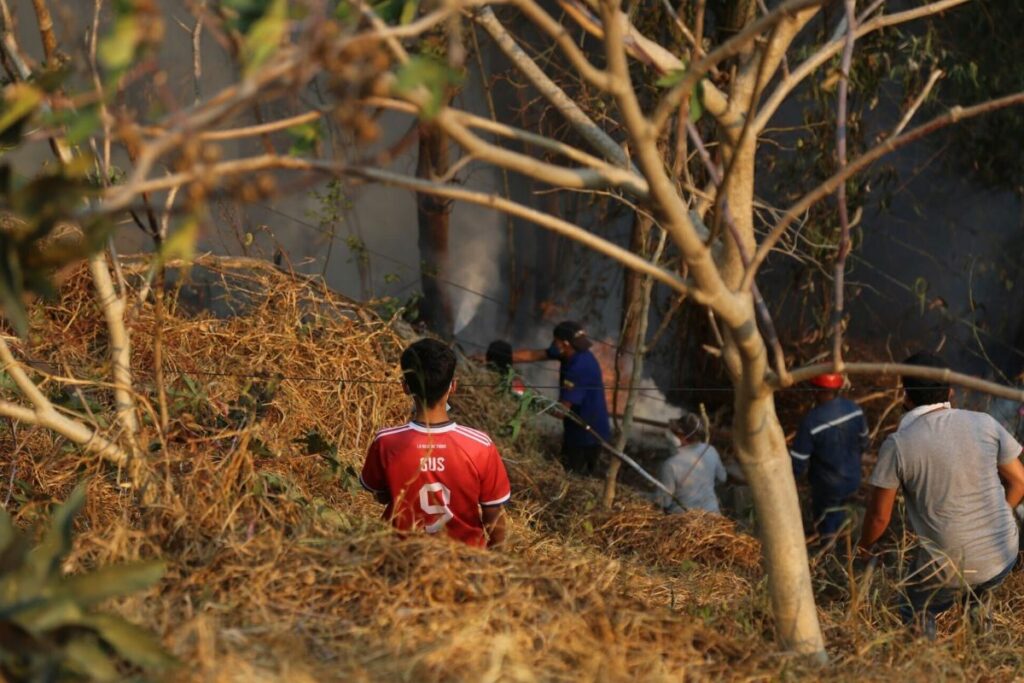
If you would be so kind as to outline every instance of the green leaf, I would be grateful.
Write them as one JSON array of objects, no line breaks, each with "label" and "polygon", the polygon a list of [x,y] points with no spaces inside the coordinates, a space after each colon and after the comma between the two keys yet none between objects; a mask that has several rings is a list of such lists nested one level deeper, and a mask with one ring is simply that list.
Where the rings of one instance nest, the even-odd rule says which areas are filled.
[{"label": "green leaf", "polygon": [[415,18],[419,8],[419,0],[406,0],[403,5],[399,19],[399,23],[402,25],[409,25]]},{"label": "green leaf", "polygon": [[161,561],[146,561],[105,567],[89,573],[70,577],[63,583],[62,592],[66,591],[67,595],[83,606],[91,606],[109,598],[126,595],[150,587],[161,579],[166,570],[166,564]]},{"label": "green leaf", "polygon": [[42,101],[43,96],[41,91],[32,85],[25,83],[16,83],[5,87],[2,107],[0,107],[0,133],[17,124],[23,123]]},{"label": "green leaf", "polygon": [[79,621],[79,625],[93,628],[101,638],[121,656],[135,665],[145,668],[163,669],[176,665],[177,661],[165,651],[156,639],[147,632],[120,618],[111,615],[98,614],[85,616]]},{"label": "green leaf", "polygon": [[66,129],[66,140],[71,145],[77,145],[88,139],[99,127],[101,122],[99,111],[95,108],[89,108],[78,111],[67,124]]},{"label": "green leaf", "polygon": [[[700,119],[704,112],[703,103],[703,79],[700,79],[695,85],[690,95],[689,102],[689,120],[694,123]],[[668,89],[678,86],[682,83],[687,72],[686,68],[680,68],[672,71],[664,75],[655,82],[657,86]]]},{"label": "green leaf", "polygon": [[98,57],[102,65],[107,69],[115,73],[123,71],[133,63],[138,45],[141,41],[142,35],[137,17],[130,13],[124,13],[115,20],[112,33],[102,39],[98,48]]},{"label": "green leaf", "polygon": [[314,150],[316,143],[321,138],[321,130],[317,121],[304,123],[290,127],[286,130],[293,142],[288,153],[293,156],[301,156],[309,154]]},{"label": "green leaf", "polygon": [[287,5],[285,0],[272,0],[262,17],[252,25],[246,36],[243,47],[243,59],[246,75],[250,74],[256,70],[276,52],[286,34],[288,20]]},{"label": "green leaf", "polygon": [[175,259],[181,259],[189,263],[193,259],[199,234],[199,222],[197,218],[189,215],[172,235],[162,243],[158,258],[162,264]]},{"label": "green leaf", "polygon": [[53,575],[59,576],[61,560],[71,548],[73,520],[84,504],[86,495],[86,482],[77,484],[66,502],[56,508],[51,516],[50,527],[42,542],[30,552],[27,564],[25,568],[31,581],[39,585]]},{"label": "green leaf", "polygon": [[104,682],[118,680],[119,674],[116,667],[103,650],[100,645],[97,638],[91,634],[82,634],[71,639],[64,647],[64,654],[71,668],[92,680]]},{"label": "green leaf", "polygon": [[20,259],[15,245],[7,234],[0,234],[0,305],[6,318],[19,336],[23,337],[27,335],[29,325],[27,312],[22,297],[23,289],[22,285],[23,281]]},{"label": "green leaf", "polygon": [[382,0],[372,5],[372,10],[386,23],[392,25],[398,23],[405,5],[405,0]]},{"label": "green leaf", "polygon": [[462,80],[461,74],[451,68],[445,63],[433,57],[417,55],[401,66],[397,74],[396,87],[400,94],[408,94],[421,87],[427,89],[428,99],[421,103],[421,112],[424,118],[433,118],[439,111],[449,88],[461,84]]},{"label": "green leaf", "polygon": [[84,615],[79,606],[71,598],[44,598],[33,601],[25,606],[18,609],[12,614],[11,620],[32,634],[39,635],[56,628],[77,624]]},{"label": "green leaf", "polygon": [[655,83],[658,87],[667,88],[665,89],[671,88],[681,83],[686,72],[686,68],[681,68],[669,72],[658,79]]},{"label": "green leaf", "polygon": [[703,81],[698,81],[690,95],[689,106],[689,120],[693,123],[697,123],[701,117],[704,111],[703,104]]},{"label": "green leaf", "polygon": [[252,26],[265,14],[272,0],[222,0],[221,6],[228,21],[229,26],[246,35]]},{"label": "green leaf", "polygon": [[10,516],[4,509],[0,509],[0,554],[3,554],[14,540],[16,536],[15,530],[11,522]]}]

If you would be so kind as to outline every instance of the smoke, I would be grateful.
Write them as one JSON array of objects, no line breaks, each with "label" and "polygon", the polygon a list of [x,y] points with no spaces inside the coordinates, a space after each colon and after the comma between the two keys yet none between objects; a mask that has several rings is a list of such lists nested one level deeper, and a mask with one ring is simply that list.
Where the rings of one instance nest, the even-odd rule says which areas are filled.
[{"label": "smoke", "polygon": [[464,216],[460,224],[459,237],[453,241],[449,272],[452,280],[457,286],[448,287],[453,309],[453,333],[458,336],[481,314],[481,306],[485,304],[490,308],[497,308],[487,297],[500,298],[495,296],[503,287],[500,265],[502,245],[500,226],[495,216],[473,211],[465,211],[472,215]]},{"label": "smoke", "polygon": [[[601,368],[606,391],[606,398],[610,412],[622,414],[627,404],[632,374],[632,354],[623,354],[618,360],[618,384],[615,375],[616,357],[615,340],[608,339],[603,341],[595,341],[591,349]],[[665,422],[680,415],[680,409],[670,404],[665,396],[658,388],[652,377],[645,375],[636,381],[637,393],[634,409],[634,417],[659,422]]]}]

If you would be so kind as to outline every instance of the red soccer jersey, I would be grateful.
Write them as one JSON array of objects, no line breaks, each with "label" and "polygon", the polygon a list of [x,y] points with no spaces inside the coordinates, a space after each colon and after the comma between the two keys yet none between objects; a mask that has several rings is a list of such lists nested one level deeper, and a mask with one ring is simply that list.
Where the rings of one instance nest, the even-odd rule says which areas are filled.
[{"label": "red soccer jersey", "polygon": [[450,537],[475,546],[485,546],[486,540],[479,507],[502,505],[510,499],[510,485],[504,465],[495,446],[486,434],[451,422],[429,428],[414,422],[405,425],[379,431],[371,445],[360,478],[362,486],[376,493],[387,492],[391,498],[384,514],[400,530],[422,529],[429,533],[447,532]]}]

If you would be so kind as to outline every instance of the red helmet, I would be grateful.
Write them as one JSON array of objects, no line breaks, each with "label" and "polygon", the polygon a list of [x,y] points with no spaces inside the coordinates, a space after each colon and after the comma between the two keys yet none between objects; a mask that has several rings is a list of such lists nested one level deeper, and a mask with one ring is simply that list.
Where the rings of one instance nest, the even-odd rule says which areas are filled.
[{"label": "red helmet", "polygon": [[842,387],[844,383],[843,376],[838,373],[827,373],[816,376],[810,380],[811,384],[818,387],[828,389],[838,389]]}]

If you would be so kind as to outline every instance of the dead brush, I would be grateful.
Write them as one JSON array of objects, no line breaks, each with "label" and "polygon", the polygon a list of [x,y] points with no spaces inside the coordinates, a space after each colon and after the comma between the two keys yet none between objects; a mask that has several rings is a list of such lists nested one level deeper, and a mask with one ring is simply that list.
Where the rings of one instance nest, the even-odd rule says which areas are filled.
[{"label": "dead brush", "polygon": [[[205,302],[239,313],[222,319],[205,312],[189,313],[188,289],[170,290],[160,336],[172,421],[163,435],[151,410],[142,414],[150,491],[147,505],[105,465],[68,448],[44,430],[20,430],[12,511],[21,524],[36,518],[86,474],[94,475],[79,539],[65,569],[75,571],[118,560],[162,557],[169,573],[157,589],[117,602],[114,609],[162,634],[165,643],[187,665],[176,674],[181,679],[225,680],[270,675],[338,679],[475,680],[489,676],[512,680],[673,679],[683,672],[711,676],[743,651],[670,604],[665,594],[689,595],[678,578],[650,576],[623,551],[601,552],[605,540],[594,531],[593,508],[578,501],[595,498],[597,482],[572,480],[559,497],[565,474],[541,455],[541,438],[526,428],[514,444],[500,444],[516,484],[511,516],[512,543],[505,553],[481,552],[429,538],[399,539],[379,520],[380,508],[359,487],[355,476],[375,430],[408,419],[408,401],[397,383],[396,358],[405,341],[394,326],[317,284],[257,262],[203,259]],[[105,377],[103,325],[83,273],[75,273],[62,287],[60,298],[37,316],[23,354],[85,382]],[[516,407],[494,393],[485,374],[465,369],[466,386],[455,399],[462,420],[493,433]],[[154,396],[152,361],[157,317],[148,304],[137,307],[128,321],[133,341],[133,371],[141,397]],[[104,387],[86,383],[70,394],[66,407],[105,428],[112,409]],[[44,384],[55,394],[67,385],[54,377]],[[125,269],[132,281],[145,269],[128,263]],[[700,546],[698,525],[690,529],[692,547]],[[637,500],[625,507],[637,514],[645,505]],[[568,541],[554,534],[564,524]]]},{"label": "dead brush", "polygon": [[[408,419],[409,403],[396,382],[398,353],[407,341],[396,326],[311,281],[257,261],[203,258],[195,266],[196,286],[170,290],[162,322],[148,303],[136,306],[129,317],[137,392],[152,405],[156,392],[152,361],[156,327],[162,325],[162,351],[172,420],[164,434],[146,400],[141,402],[148,489],[146,496],[119,484],[118,473],[40,429],[4,430],[0,447],[16,456],[3,462],[2,493],[19,525],[30,525],[88,475],[89,494],[66,570],[72,573],[115,562],[162,558],[168,574],[158,586],[109,607],[156,633],[185,665],[170,676],[181,681],[317,680],[514,681],[753,679],[821,675],[775,653],[756,541],[722,518],[698,514],[664,517],[637,495],[624,495],[612,514],[599,511],[601,481],[567,475],[545,455],[545,438],[526,427],[513,442],[497,440],[513,480],[509,546],[501,552],[483,552],[432,538],[399,539],[380,519],[380,507],[359,488],[356,476],[374,431]],[[947,674],[967,669],[1008,677],[1021,653],[1020,580],[1016,575],[997,596],[995,637],[970,642],[951,637],[928,649],[902,643],[899,627],[881,617],[875,597],[852,619],[841,600],[821,606],[836,662],[829,675],[849,679],[866,670],[880,677],[916,665]],[[66,408],[108,430],[112,408],[105,379],[103,323],[84,273],[72,273],[55,303],[39,310],[21,356],[45,362],[50,375],[74,376],[84,385],[49,378],[43,385]],[[492,390],[497,378],[465,366],[454,402],[459,420],[496,435],[517,406]],[[136,284],[146,266],[128,261],[125,273]],[[204,310],[211,305],[237,314],[219,318]],[[203,293],[202,306],[191,306],[189,291]]]}]

